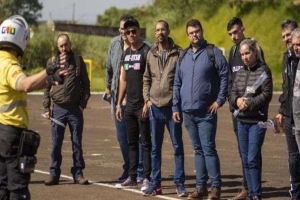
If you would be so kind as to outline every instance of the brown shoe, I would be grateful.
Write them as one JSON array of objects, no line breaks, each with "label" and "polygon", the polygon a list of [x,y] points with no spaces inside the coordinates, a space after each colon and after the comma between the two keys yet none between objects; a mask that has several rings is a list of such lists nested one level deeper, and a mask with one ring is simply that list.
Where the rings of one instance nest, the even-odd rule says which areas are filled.
[{"label": "brown shoe", "polygon": [[45,185],[47,186],[58,185],[59,183],[59,178],[57,177],[50,177],[46,180],[45,181]]},{"label": "brown shoe", "polygon": [[208,200],[219,200],[220,198],[220,191],[221,193],[220,188],[214,187],[212,187],[207,199]]},{"label": "brown shoe", "polygon": [[247,200],[248,198],[248,190],[244,187],[242,187],[239,191],[237,195],[236,196],[231,199],[233,200]]},{"label": "brown shoe", "polygon": [[87,179],[82,176],[81,176],[75,180],[74,178],[74,184],[86,185],[90,184],[89,183],[88,179]]},{"label": "brown shoe", "polygon": [[208,193],[207,189],[205,188],[197,188],[192,192],[194,193],[189,194],[187,199],[190,200],[196,200],[203,199],[201,198],[207,197]]}]

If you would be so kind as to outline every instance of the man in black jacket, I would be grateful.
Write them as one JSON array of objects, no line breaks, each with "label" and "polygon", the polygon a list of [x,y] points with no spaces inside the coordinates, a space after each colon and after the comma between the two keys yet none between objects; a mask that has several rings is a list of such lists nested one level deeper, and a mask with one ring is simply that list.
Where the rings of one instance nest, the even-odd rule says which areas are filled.
[{"label": "man in black jacket", "polygon": [[[83,121],[83,111],[86,107],[88,100],[90,97],[90,80],[89,80],[85,64],[81,56],[75,55],[71,49],[71,42],[67,34],[62,34],[58,36],[57,43],[58,52],[53,58],[49,59],[47,65],[63,66],[67,71],[67,75],[62,79],[60,84],[45,89],[43,106],[45,111],[45,115],[48,119],[51,117],[61,122],[64,126],[61,125],[52,121],[51,132],[52,130],[52,142],[50,175],[49,179],[45,181],[45,185],[50,186],[59,184],[59,180],[61,173],[60,167],[62,162],[61,150],[65,131],[65,125],[68,124],[71,134],[74,166],[70,169],[75,183],[83,185],[88,184],[88,180],[83,177],[83,170],[85,167],[85,163],[83,158],[82,143]],[[54,103],[51,109],[51,101]]]},{"label": "man in black jacket", "polygon": [[287,19],[281,24],[282,38],[286,45],[287,51],[283,55],[282,72],[283,82],[282,89],[283,91],[279,99],[280,104],[279,112],[276,117],[280,124],[284,124],[285,128],[286,141],[287,143],[289,159],[288,158],[291,186],[290,193],[292,200],[300,199],[300,177],[299,164],[300,158],[299,151],[293,131],[292,127],[294,123],[293,120],[292,111],[293,89],[298,60],[294,55],[292,48],[291,37],[291,32],[298,27],[297,22],[291,19]]}]

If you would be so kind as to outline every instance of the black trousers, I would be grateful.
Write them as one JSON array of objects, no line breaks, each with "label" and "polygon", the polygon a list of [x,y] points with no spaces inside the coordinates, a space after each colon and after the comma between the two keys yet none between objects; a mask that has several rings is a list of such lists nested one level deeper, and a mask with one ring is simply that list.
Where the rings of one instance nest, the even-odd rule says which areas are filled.
[{"label": "black trousers", "polygon": [[30,200],[30,194],[28,189],[28,185],[30,180],[30,174],[28,173],[25,174],[20,172],[19,168],[18,157],[18,151],[22,130],[18,128],[4,125],[0,124],[0,200],[10,199],[13,200]]},{"label": "black trousers", "polygon": [[291,188],[290,192],[292,200],[299,200],[300,198],[300,166],[300,158],[298,146],[296,142],[296,137],[295,139],[294,131],[292,128],[292,122],[291,118],[287,117],[285,117],[285,130],[286,140],[288,152],[288,163],[290,175]]},{"label": "black trousers", "polygon": [[127,134],[129,149],[129,175],[132,180],[136,182],[137,175],[137,171],[139,156],[139,135],[141,134],[142,145],[143,149],[143,167],[144,169],[143,174],[143,178],[150,179],[151,171],[151,149],[152,149],[150,129],[150,124],[149,119],[142,119],[142,108],[134,109],[126,107],[124,115]]}]

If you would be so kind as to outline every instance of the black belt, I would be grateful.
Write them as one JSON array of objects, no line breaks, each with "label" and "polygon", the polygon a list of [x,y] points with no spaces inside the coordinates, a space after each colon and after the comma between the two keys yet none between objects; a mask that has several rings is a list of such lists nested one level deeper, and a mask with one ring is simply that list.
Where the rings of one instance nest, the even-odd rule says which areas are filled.
[{"label": "black belt", "polygon": [[11,133],[17,134],[21,134],[24,129],[25,128],[21,128],[9,125],[5,125],[0,123],[0,129]]}]

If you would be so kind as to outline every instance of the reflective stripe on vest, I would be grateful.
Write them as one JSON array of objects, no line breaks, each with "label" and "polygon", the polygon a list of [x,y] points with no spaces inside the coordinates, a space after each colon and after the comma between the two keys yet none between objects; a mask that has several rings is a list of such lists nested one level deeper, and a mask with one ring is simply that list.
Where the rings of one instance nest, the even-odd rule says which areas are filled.
[{"label": "reflective stripe on vest", "polygon": [[27,107],[27,101],[21,100],[14,102],[8,105],[0,106],[0,113],[8,112],[17,107]]}]

